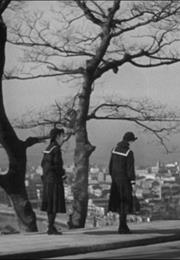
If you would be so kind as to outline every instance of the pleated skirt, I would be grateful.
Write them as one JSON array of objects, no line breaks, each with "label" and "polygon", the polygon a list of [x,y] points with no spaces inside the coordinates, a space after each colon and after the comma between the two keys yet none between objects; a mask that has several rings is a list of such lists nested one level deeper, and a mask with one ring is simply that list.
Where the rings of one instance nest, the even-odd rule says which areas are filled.
[{"label": "pleated skirt", "polygon": [[63,182],[58,183],[52,182],[44,182],[43,189],[42,201],[41,210],[50,213],[66,213],[65,198]]}]

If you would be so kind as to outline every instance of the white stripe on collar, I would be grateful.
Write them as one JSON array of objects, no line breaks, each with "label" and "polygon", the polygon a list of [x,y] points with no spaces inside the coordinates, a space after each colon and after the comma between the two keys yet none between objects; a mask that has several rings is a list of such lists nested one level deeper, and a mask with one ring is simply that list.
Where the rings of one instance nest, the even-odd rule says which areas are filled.
[{"label": "white stripe on collar", "polygon": [[57,146],[53,146],[50,150],[46,150],[42,152],[46,154],[52,153],[50,152]]},{"label": "white stripe on collar", "polygon": [[131,150],[127,150],[127,152],[126,153],[118,152],[114,150],[113,149],[112,153],[115,154],[127,157],[130,151]]}]

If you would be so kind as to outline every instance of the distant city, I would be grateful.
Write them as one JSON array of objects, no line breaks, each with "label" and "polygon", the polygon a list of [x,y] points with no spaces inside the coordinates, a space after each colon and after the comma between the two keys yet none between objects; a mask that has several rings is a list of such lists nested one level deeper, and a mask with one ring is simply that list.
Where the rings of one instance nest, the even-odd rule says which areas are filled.
[{"label": "distant city", "polygon": [[[156,165],[147,168],[139,167],[136,168],[136,195],[140,203],[140,211],[128,216],[128,220],[132,222],[140,222],[158,220],[180,219],[180,166],[179,162],[165,163],[158,161]],[[91,165],[89,169],[89,185],[88,190],[89,194],[88,213],[88,221],[94,226],[110,225],[118,220],[118,214],[107,212],[108,201],[110,192],[111,178],[107,168],[96,165]],[[27,169],[26,179],[25,182],[30,200],[34,208],[36,209],[40,208],[42,193],[42,180],[41,182],[42,168],[39,166],[36,167],[32,166]],[[72,187],[74,180],[74,164],[64,166],[68,177],[64,184],[65,188],[65,195],[68,214],[71,212],[72,201],[73,201]],[[0,204],[8,204],[11,206],[7,196],[4,191],[0,188]],[[0,169],[0,174],[5,174],[6,170]]]}]

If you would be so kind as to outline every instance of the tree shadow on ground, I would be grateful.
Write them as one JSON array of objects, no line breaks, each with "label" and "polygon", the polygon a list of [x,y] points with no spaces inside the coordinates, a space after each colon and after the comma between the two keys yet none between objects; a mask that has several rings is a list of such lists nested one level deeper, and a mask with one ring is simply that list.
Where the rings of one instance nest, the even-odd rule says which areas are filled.
[{"label": "tree shadow on ground", "polygon": [[[135,230],[131,229],[132,233],[130,234],[125,234],[129,236],[131,236],[129,235],[146,234],[159,234],[180,235],[180,229],[176,229],[172,228],[174,229],[150,229],[152,230],[143,229]],[[119,234],[118,234],[117,230],[93,230],[95,231],[90,231],[84,232],[84,234],[93,235],[114,235],[116,234],[121,235]]]}]

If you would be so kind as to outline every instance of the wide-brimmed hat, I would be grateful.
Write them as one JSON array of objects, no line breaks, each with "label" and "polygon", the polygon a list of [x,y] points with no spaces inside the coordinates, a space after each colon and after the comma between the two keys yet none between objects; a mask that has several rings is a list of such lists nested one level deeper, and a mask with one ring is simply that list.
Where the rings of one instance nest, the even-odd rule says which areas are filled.
[{"label": "wide-brimmed hat", "polygon": [[137,140],[137,136],[136,138],[133,132],[126,132],[123,137],[123,140],[128,141],[133,141]]}]

